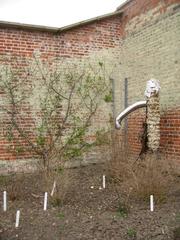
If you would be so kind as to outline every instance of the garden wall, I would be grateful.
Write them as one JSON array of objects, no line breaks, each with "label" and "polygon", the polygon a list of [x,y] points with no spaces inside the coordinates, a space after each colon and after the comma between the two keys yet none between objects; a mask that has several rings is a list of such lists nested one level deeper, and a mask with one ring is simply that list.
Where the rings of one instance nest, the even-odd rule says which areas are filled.
[{"label": "garden wall", "polygon": [[[38,52],[42,59],[55,58],[62,58],[67,61],[83,62],[101,60],[105,61],[108,67],[109,77],[111,77],[114,100],[113,104],[104,105],[104,108],[100,110],[94,119],[93,124],[93,128],[107,127],[109,120],[109,114],[114,117],[124,109],[125,103],[129,105],[139,100],[144,100],[144,92],[147,80],[153,77],[160,81],[161,89],[161,149],[167,153],[180,160],[180,78],[180,66],[179,68],[180,56],[179,50],[180,44],[180,6],[178,0],[130,0],[117,9],[117,11],[113,14],[59,29],[57,28],[47,28],[2,22],[0,24],[0,58],[2,65],[5,60],[12,63],[14,57],[21,59],[19,68],[23,67],[23,63],[29,61],[33,60],[34,53]],[[134,113],[128,120],[128,138],[133,152],[137,154],[140,150],[140,142],[142,131],[142,124],[144,117],[144,111],[138,113]],[[1,136],[0,145],[0,159],[3,164],[5,160],[31,159],[31,155],[25,153],[19,157],[17,154],[8,152],[8,141]],[[127,89],[127,96],[125,96],[125,78],[128,82]],[[25,127],[31,126],[31,120],[26,120]],[[91,134],[92,140],[94,137],[94,132],[92,128]]]}]

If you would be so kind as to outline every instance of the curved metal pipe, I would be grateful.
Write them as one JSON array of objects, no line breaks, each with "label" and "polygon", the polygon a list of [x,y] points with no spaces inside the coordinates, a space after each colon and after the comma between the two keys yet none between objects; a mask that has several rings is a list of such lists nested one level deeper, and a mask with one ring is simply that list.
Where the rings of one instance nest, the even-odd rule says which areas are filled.
[{"label": "curved metal pipe", "polygon": [[146,101],[139,101],[131,105],[124,110],[118,115],[116,119],[115,126],[118,129],[120,129],[122,120],[130,113],[136,110],[137,109],[141,108],[146,107],[147,103]]}]

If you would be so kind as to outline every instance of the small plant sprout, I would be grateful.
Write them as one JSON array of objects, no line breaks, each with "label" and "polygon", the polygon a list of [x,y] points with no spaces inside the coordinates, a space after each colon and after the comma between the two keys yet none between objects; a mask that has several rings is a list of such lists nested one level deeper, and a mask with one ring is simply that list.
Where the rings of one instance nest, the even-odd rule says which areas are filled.
[{"label": "small plant sprout", "polygon": [[131,238],[135,239],[137,234],[135,229],[131,228],[130,227],[127,231],[127,235]]},{"label": "small plant sprout", "polygon": [[104,190],[106,186],[106,178],[104,174],[103,176],[103,186]]},{"label": "small plant sprout", "polygon": [[56,181],[54,181],[53,186],[51,193],[51,197],[52,195],[53,197],[54,193],[56,186]]},{"label": "small plant sprout", "polygon": [[17,210],[16,214],[16,218],[15,227],[18,228],[19,226],[20,214],[20,210]]},{"label": "small plant sprout", "polygon": [[122,218],[127,217],[128,213],[128,208],[125,204],[121,203],[119,203],[119,206],[117,210],[117,215]]},{"label": "small plant sprout", "polygon": [[3,193],[3,211],[7,211],[7,192],[5,190]]},{"label": "small plant sprout", "polygon": [[60,219],[64,219],[65,215],[63,213],[59,213],[58,216]]},{"label": "small plant sprout", "polygon": [[47,202],[48,194],[49,193],[45,192],[44,197],[44,211],[48,210],[47,209]]},{"label": "small plant sprout", "polygon": [[150,211],[153,212],[154,210],[154,199],[153,195],[150,195]]},{"label": "small plant sprout", "polygon": [[180,213],[177,213],[176,215],[175,213],[176,221],[180,223]]}]

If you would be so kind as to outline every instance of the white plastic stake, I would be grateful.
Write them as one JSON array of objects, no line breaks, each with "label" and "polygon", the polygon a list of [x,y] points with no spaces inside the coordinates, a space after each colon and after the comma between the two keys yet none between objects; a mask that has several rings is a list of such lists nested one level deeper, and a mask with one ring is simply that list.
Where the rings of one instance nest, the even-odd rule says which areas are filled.
[{"label": "white plastic stake", "polygon": [[104,174],[103,176],[103,186],[104,190],[106,186],[106,179]]},{"label": "white plastic stake", "polygon": [[3,193],[3,210],[6,211],[7,211],[7,192],[5,190]]},{"label": "white plastic stake", "polygon": [[44,199],[44,211],[48,210],[47,209],[47,192],[45,192]]},{"label": "white plastic stake", "polygon": [[150,211],[153,212],[154,210],[154,199],[153,195],[150,195]]},{"label": "white plastic stake", "polygon": [[19,226],[20,214],[20,210],[17,210],[16,215],[16,220],[15,227],[18,228]]},{"label": "white plastic stake", "polygon": [[51,197],[52,195],[53,197],[54,193],[56,186],[56,181],[54,181],[53,186],[51,193]]}]

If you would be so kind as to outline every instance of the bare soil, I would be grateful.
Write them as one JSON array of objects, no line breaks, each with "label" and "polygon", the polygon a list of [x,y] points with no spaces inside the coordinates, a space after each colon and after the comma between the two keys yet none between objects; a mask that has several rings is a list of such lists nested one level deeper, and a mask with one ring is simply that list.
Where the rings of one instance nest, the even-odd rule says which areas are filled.
[{"label": "bare soil", "polygon": [[[0,177],[0,191],[1,195],[0,200],[0,240],[87,240],[129,240],[133,239],[142,240],[175,240],[180,239],[177,232],[180,227],[180,177],[176,178],[174,186],[167,198],[161,203],[155,203],[155,208],[154,212],[150,212],[149,207],[149,202],[145,202],[135,201],[130,199],[128,213],[120,211],[118,197],[112,183],[107,179],[106,189],[102,189],[102,176],[104,172],[104,165],[92,165],[90,166],[67,170],[72,175],[71,184],[68,189],[64,203],[60,206],[54,205],[49,200],[47,212],[43,210],[44,183],[40,174],[29,174],[18,176],[17,175],[5,177]],[[3,212],[2,203],[2,195],[4,190],[8,190],[8,207],[7,212]],[[21,212],[19,228],[15,229],[15,215],[18,208]],[[16,188],[19,183],[21,188]],[[16,197],[16,191],[20,192]]]}]

